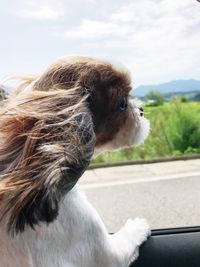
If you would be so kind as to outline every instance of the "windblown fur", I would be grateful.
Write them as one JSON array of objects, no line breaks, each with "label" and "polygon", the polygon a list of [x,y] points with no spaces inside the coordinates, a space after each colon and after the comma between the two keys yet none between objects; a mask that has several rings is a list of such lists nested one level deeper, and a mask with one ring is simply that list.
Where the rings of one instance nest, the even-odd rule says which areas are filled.
[{"label": "windblown fur", "polygon": [[[30,227],[34,230],[37,225],[49,224],[59,220],[60,205],[75,185],[89,164],[95,150],[99,152],[107,149],[113,149],[143,142],[149,131],[148,122],[136,112],[140,108],[129,103],[128,95],[131,88],[129,75],[126,70],[116,68],[107,62],[87,57],[66,57],[59,60],[52,65],[40,76],[31,76],[23,77],[22,82],[8,99],[4,101],[0,111],[0,208],[1,212],[0,223],[5,225],[12,234],[26,232]],[[90,267],[82,262],[79,266]],[[147,234],[148,228],[145,224],[144,228]],[[145,234],[140,243],[146,238]],[[59,266],[73,266],[64,264]]]}]

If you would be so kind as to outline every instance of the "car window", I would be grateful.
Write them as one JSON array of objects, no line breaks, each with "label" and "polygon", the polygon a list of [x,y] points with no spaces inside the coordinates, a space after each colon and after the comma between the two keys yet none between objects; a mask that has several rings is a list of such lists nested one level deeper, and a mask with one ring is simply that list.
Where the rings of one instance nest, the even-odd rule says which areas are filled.
[{"label": "car window", "polygon": [[[102,153],[92,160],[88,170],[79,181],[79,186],[85,191],[88,198],[100,214],[111,233],[120,228],[127,218],[144,217],[148,220],[153,228],[161,228],[198,225],[200,205],[199,193],[200,189],[200,83],[200,63],[199,59],[200,35],[200,2],[193,0],[171,1],[159,0],[124,1],[120,0],[110,1],[83,0],[71,1],[28,1],[21,0],[17,1],[2,1],[0,11],[1,28],[0,56],[1,60],[0,77],[18,73],[39,74],[56,58],[65,55],[79,54],[109,59],[121,68],[120,62],[129,69],[131,80],[131,89],[128,101],[139,99],[141,103],[136,108],[140,109],[140,114],[150,121],[151,128],[149,136],[142,145],[111,152]],[[15,85],[1,82],[0,89],[0,106],[13,90]]]}]

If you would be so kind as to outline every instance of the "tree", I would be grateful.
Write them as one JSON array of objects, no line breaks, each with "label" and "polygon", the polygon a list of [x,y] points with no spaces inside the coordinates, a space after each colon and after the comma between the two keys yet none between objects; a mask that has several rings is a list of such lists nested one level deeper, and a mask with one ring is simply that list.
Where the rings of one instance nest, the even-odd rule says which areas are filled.
[{"label": "tree", "polygon": [[172,95],[170,102],[173,103],[180,103],[178,102],[182,103],[185,103],[189,101],[189,99],[185,96],[184,95],[180,96],[174,95],[173,97]]},{"label": "tree", "polygon": [[196,94],[193,98],[192,100],[196,101],[200,101],[200,93],[196,93]]},{"label": "tree", "polygon": [[151,103],[153,105],[162,105],[164,102],[164,98],[162,94],[158,91],[149,91],[146,95],[145,97],[149,103]]},{"label": "tree", "polygon": [[0,88],[0,101],[5,99],[6,97],[6,93],[4,89],[2,88]]}]

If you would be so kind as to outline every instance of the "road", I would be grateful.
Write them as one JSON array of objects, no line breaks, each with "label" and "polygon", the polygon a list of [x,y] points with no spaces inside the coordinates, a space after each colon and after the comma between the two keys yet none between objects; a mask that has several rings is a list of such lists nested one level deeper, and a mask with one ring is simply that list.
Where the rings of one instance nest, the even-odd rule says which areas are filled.
[{"label": "road", "polygon": [[200,159],[194,159],[196,160],[179,161],[160,163],[138,165],[114,167],[90,170],[86,172],[80,180],[79,186],[86,194],[89,200],[97,210],[104,222],[109,232],[115,232],[123,225],[128,218],[145,217],[149,222],[153,229],[170,227],[185,226],[200,225]]}]

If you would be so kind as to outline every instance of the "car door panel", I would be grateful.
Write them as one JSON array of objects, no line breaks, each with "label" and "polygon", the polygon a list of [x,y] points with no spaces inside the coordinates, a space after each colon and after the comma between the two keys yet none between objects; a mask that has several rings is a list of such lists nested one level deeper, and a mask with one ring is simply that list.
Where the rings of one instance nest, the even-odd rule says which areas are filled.
[{"label": "car door panel", "polygon": [[141,246],[140,251],[140,255],[137,261],[130,266],[133,267],[200,267],[200,227],[191,227],[187,228],[180,228],[172,229],[156,230],[152,231],[152,236]]}]

